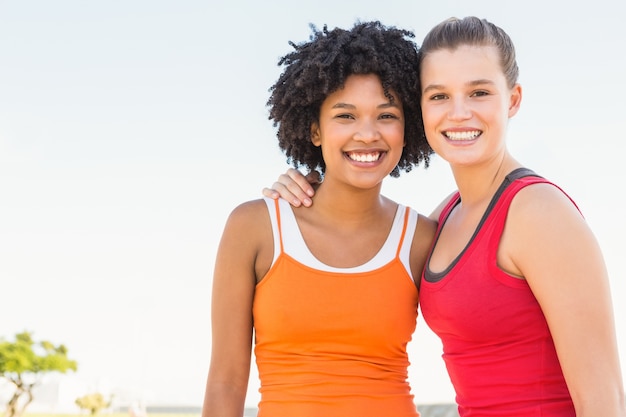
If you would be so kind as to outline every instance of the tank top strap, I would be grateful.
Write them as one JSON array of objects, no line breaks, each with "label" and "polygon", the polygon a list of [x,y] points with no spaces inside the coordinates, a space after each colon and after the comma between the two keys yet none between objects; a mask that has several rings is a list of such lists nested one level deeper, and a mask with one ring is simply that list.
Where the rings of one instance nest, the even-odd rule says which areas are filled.
[{"label": "tank top strap", "polygon": [[380,267],[395,259],[400,259],[409,271],[409,261],[411,244],[413,240],[415,227],[417,220],[417,213],[404,205],[398,205],[391,230],[380,251],[371,259],[362,265],[346,268],[333,267],[320,262],[309,250],[297,224],[295,216],[288,202],[281,199],[274,200],[269,198],[265,198],[270,217],[275,245],[273,261],[273,265],[282,253],[307,266],[320,270],[335,272],[352,273],[367,271]]},{"label": "tank top strap", "polygon": [[530,185],[541,183],[549,184],[555,187],[570,199],[580,213],[580,210],[572,198],[560,187],[530,170],[525,168],[521,168],[510,173],[507,177],[491,203],[487,212],[489,215],[484,220],[484,226],[480,231],[488,235],[490,256],[491,257],[497,256],[497,250],[512,201],[519,191]]},{"label": "tank top strap", "polygon": [[504,224],[506,220],[511,202],[520,190],[530,185],[540,183],[548,183],[547,179],[537,176],[526,176],[510,180],[505,184],[501,188],[498,193],[492,201],[487,211],[487,216],[482,220],[483,224],[481,231],[487,232],[498,231],[498,233],[491,233],[490,241],[494,241],[498,244],[504,228]]},{"label": "tank top strap", "polygon": [[[510,185],[521,179],[525,178],[524,183],[531,182],[529,183],[542,182],[547,182],[546,180],[536,174],[531,170],[527,168],[518,168],[509,173],[505,178],[492,198],[483,216],[479,225],[479,229],[481,227],[486,219],[497,205],[501,204],[503,195],[506,191],[510,192],[511,190]],[[452,196],[442,210],[439,217],[438,234],[454,207],[460,202],[460,194],[457,190]],[[512,194],[514,196],[517,191]]]},{"label": "tank top strap", "polygon": [[275,200],[270,198],[264,197],[270,219],[272,230],[274,246],[274,253],[272,262],[272,266],[278,258],[284,251],[281,216],[280,212],[279,203],[280,199]]},{"label": "tank top strap", "polygon": [[403,223],[402,231],[401,232],[400,237],[398,240],[398,244],[395,257],[399,259],[401,254],[407,232],[407,227],[409,223],[410,211],[410,207],[406,206],[404,210]]},{"label": "tank top strap", "polygon": [[439,233],[441,228],[442,228],[445,221],[454,207],[460,202],[460,194],[457,190],[449,200],[442,210],[439,216],[438,221],[438,227],[437,234]]},{"label": "tank top strap", "polygon": [[279,200],[277,199],[273,201],[275,202],[274,206],[276,214],[276,226],[279,238],[280,252],[281,253],[283,253],[284,249],[283,241],[282,228],[281,215],[279,207]]}]

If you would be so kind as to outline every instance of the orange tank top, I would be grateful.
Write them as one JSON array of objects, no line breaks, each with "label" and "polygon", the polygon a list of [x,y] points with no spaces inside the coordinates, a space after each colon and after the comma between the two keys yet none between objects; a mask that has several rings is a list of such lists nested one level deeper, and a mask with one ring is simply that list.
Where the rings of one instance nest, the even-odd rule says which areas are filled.
[{"label": "orange tank top", "polygon": [[255,353],[261,385],[258,417],[419,417],[407,380],[409,363],[406,348],[416,328],[418,293],[407,264],[418,213],[400,205],[387,241],[371,261],[358,268],[334,268],[318,263],[307,250],[290,207],[285,201],[267,200],[274,230],[276,254],[272,267],[256,288],[253,306],[255,334]]}]

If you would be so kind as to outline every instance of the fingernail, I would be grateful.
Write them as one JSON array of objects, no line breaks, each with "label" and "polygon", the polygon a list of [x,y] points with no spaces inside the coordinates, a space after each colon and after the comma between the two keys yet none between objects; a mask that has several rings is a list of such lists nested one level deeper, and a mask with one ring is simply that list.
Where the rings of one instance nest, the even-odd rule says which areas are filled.
[{"label": "fingernail", "polygon": [[308,207],[309,206],[312,204],[312,200],[307,198],[306,198],[303,203],[304,203],[304,205]]}]

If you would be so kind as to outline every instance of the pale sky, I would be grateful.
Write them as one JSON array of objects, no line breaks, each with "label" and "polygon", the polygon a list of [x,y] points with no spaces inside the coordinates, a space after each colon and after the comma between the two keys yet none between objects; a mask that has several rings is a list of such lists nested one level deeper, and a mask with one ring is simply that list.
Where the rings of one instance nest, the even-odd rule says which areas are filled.
[{"label": "pale sky", "polygon": [[[255,198],[287,168],[265,108],[269,88],[279,75],[278,58],[291,51],[288,41],[303,42],[310,35],[309,24],[350,27],[356,19],[377,21],[415,31],[418,44],[430,28],[449,16],[475,15],[487,18],[505,29],[516,43],[524,96],[521,111],[510,123],[508,145],[516,157],[532,169],[558,183],[577,201],[603,248],[611,280],[622,363],[626,363],[626,287],[622,252],[626,233],[623,161],[626,108],[626,63],[623,52],[626,29],[618,0],[504,2],[500,0],[371,1],[95,0],[0,0],[0,337],[9,338],[26,329],[36,338],[65,344],[80,370],[60,379],[86,390],[126,390],[143,394],[150,404],[201,405],[210,354],[210,305],[212,272],[216,248],[226,217],[237,204]],[[440,356],[440,345],[419,317],[417,332],[410,346],[412,388],[418,403],[452,402],[454,398]],[[387,179],[383,193],[426,214],[455,187],[446,165],[435,156],[431,167]],[[258,400],[258,382],[253,371],[247,404],[253,406]]]}]

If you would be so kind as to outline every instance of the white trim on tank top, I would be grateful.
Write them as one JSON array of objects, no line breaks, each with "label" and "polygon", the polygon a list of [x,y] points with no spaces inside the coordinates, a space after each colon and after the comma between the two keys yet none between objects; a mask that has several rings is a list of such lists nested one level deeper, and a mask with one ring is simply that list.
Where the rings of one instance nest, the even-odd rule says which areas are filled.
[{"label": "white trim on tank top", "polygon": [[[301,234],[291,206],[285,199],[279,199],[281,217],[284,252],[299,262],[309,267],[323,271],[345,273],[358,273],[372,271],[385,265],[395,258],[397,249],[404,225],[404,215],[406,207],[399,204],[395,215],[391,230],[384,244],[374,257],[362,265],[346,268],[338,268],[325,264],[316,258],[309,250]],[[418,213],[410,208],[406,231],[399,257],[407,272],[411,277],[410,260],[410,252],[418,217]],[[275,263],[280,253],[280,239],[276,215],[275,200],[264,197],[269,213],[273,231],[274,243],[274,254],[272,265]]]}]

